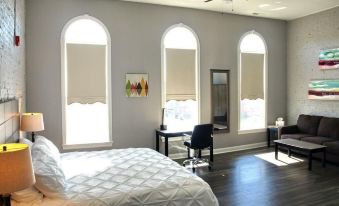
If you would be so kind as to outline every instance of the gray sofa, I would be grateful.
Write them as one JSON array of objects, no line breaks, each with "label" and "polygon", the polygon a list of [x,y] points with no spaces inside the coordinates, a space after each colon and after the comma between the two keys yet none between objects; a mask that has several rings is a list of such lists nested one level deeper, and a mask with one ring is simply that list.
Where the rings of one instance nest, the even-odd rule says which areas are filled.
[{"label": "gray sofa", "polygon": [[326,150],[327,160],[332,162],[339,163],[339,118],[324,117],[320,116],[308,115],[303,114],[298,117],[297,125],[288,126],[281,128],[281,139],[285,139],[288,138],[300,140],[313,143],[320,144],[327,146]]}]

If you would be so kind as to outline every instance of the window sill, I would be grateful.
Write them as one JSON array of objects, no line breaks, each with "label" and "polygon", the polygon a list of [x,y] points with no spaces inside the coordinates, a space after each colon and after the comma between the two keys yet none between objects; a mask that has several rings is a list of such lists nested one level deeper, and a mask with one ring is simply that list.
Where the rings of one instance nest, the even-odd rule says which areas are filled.
[{"label": "window sill", "polygon": [[238,130],[238,134],[245,134],[258,133],[262,133],[267,131],[267,129],[265,128],[259,128],[261,129],[257,129],[245,130]]},{"label": "window sill", "polygon": [[63,145],[63,149],[65,150],[82,149],[98,148],[105,147],[111,147],[113,144],[113,142],[105,142],[101,143],[95,143],[81,144]]}]

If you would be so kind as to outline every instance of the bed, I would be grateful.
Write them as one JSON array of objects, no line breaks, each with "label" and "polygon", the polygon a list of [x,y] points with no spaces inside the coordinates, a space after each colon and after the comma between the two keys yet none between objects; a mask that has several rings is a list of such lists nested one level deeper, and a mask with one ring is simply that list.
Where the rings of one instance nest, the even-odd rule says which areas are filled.
[{"label": "bed", "polygon": [[67,198],[70,205],[124,205],[129,206],[150,205],[182,205],[186,206],[191,205],[196,205],[207,206],[218,205],[218,202],[208,184],[167,157],[153,150],[145,148],[130,148],[126,149],[116,149],[103,151],[87,152],[75,152],[62,154],[62,161],[67,183]]},{"label": "bed", "polygon": [[[195,175],[167,157],[149,148],[138,148],[116,149],[100,151],[60,153],[54,145],[46,137],[38,136],[35,143],[31,147],[32,158],[37,182],[33,190],[41,195],[35,195],[35,200],[25,201],[16,201],[17,194],[12,194],[12,206],[25,206],[29,205],[44,206],[135,206],[141,205],[150,206],[162,205],[175,206],[213,206],[218,205],[218,201],[212,191],[209,185],[199,177]],[[64,178],[62,182],[63,188],[56,193],[45,192],[41,186],[41,175],[44,177],[49,175],[53,181],[60,177]],[[13,141],[17,138],[18,128],[17,122],[13,123],[14,121],[18,121],[18,116],[13,107],[17,107],[17,101],[11,101],[11,109],[11,132],[1,141]],[[59,173],[53,174],[58,169],[53,168],[49,170],[45,167],[50,167],[53,163],[55,158],[55,165],[60,169]],[[52,186],[47,184],[43,187]],[[48,159],[50,155],[52,159]]]}]

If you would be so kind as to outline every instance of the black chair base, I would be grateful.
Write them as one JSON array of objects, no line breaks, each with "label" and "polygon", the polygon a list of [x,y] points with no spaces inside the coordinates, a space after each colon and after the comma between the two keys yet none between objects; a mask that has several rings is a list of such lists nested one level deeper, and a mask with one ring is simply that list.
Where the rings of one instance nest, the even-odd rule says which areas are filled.
[{"label": "black chair base", "polygon": [[186,165],[192,165],[192,170],[194,174],[196,169],[197,167],[198,169],[199,164],[208,163],[208,167],[209,171],[211,171],[213,166],[213,163],[205,159],[197,158],[191,158],[193,159],[188,159],[183,162],[183,166],[186,167]]},{"label": "black chair base", "polygon": [[210,160],[202,158],[201,157],[201,150],[198,150],[198,157],[194,156],[195,157],[190,157],[189,154],[189,147],[188,150],[188,159],[185,160],[182,164],[185,168],[188,165],[192,165],[192,169],[193,173],[195,173],[195,169],[199,167],[200,163],[201,164],[207,163],[209,171],[211,171],[213,166],[213,163],[210,157]]}]

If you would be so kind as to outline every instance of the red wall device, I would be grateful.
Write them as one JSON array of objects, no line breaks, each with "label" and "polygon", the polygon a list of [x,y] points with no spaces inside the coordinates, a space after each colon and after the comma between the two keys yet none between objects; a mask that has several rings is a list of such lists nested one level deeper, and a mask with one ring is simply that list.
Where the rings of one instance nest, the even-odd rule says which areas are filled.
[{"label": "red wall device", "polygon": [[15,45],[18,46],[20,45],[20,36],[15,36]]}]

